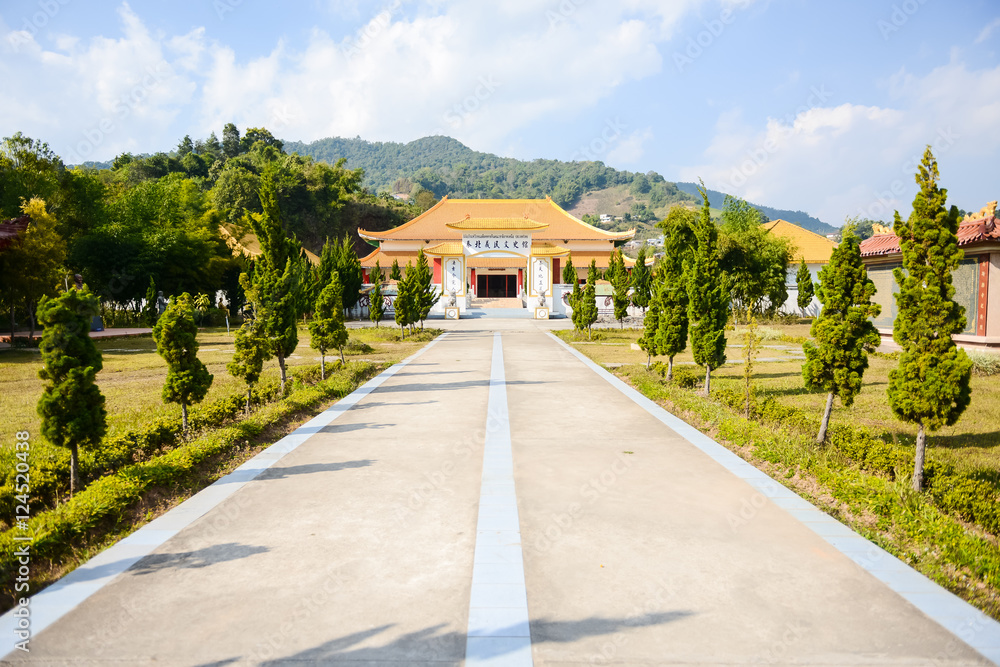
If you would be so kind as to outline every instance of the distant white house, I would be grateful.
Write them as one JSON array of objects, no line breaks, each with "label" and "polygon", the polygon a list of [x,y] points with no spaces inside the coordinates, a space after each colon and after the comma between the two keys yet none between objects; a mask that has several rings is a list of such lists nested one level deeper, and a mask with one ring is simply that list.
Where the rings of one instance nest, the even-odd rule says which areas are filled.
[{"label": "distant white house", "polygon": [[605,223],[612,222],[614,217],[608,214],[601,214],[600,217],[600,222]]}]

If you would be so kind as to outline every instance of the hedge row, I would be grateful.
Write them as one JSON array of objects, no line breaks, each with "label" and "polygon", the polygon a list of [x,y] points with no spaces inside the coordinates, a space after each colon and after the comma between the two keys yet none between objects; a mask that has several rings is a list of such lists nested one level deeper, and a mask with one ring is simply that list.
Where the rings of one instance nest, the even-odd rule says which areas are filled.
[{"label": "hedge row", "polygon": [[[179,417],[156,416],[139,428],[106,438],[96,447],[84,449],[80,453],[80,474],[84,486],[127,465],[144,461],[178,444],[182,439],[181,421]],[[37,438],[32,445],[30,482],[32,513],[53,507],[68,490],[69,449],[52,446]],[[246,394],[241,392],[193,408],[190,412],[190,425],[193,432],[220,426],[242,415],[246,404]],[[10,447],[0,450],[0,470],[4,471],[0,486],[0,517],[14,516],[16,473],[13,463],[14,449]],[[275,399],[279,389],[277,380],[269,378],[254,388],[251,400],[253,406],[263,405]]]},{"label": "hedge row", "polygon": [[[1000,536],[1000,485],[994,472],[982,470],[958,471],[951,465],[932,459],[925,464],[925,489],[938,507],[982,528],[992,534]],[[862,471],[886,477],[891,480],[912,475],[913,453],[910,448],[904,447],[877,436],[866,429],[842,424],[833,424],[828,433],[828,445],[846,457]],[[751,416],[774,426],[781,426],[804,436],[814,436],[819,427],[819,421],[797,408],[784,405],[769,395],[757,396],[752,399]],[[745,393],[724,386],[713,392],[712,396],[736,411],[744,411],[746,403]]]},{"label": "hedge row", "polygon": [[106,520],[116,521],[152,487],[173,485],[182,482],[195,473],[198,465],[213,457],[228,455],[270,427],[305,409],[313,407],[331,398],[342,398],[382,367],[369,362],[350,362],[323,382],[296,390],[289,396],[262,409],[243,420],[208,433],[144,462],[128,465],[94,482],[67,502],[32,517],[28,522],[27,533],[14,527],[0,534],[0,580],[12,582],[17,566],[15,554],[15,536],[34,535],[31,550],[36,563],[43,560],[58,561],[72,551],[91,528]]}]

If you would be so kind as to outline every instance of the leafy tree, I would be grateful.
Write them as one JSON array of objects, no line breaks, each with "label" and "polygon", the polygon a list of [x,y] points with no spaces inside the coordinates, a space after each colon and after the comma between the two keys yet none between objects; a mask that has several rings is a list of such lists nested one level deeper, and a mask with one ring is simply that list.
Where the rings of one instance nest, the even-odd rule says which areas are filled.
[{"label": "leafy tree", "polygon": [[369,316],[377,328],[385,312],[384,297],[382,289],[382,271],[377,261],[371,275],[371,279],[373,283],[373,287],[369,295]]},{"label": "leafy tree", "polygon": [[633,292],[631,298],[632,304],[636,307],[644,311],[649,305],[651,297],[651,287],[650,289],[651,275],[650,270],[646,263],[646,247],[644,243],[639,249],[634,267],[632,273]]},{"label": "leafy tree", "polygon": [[627,309],[630,302],[629,295],[629,290],[631,286],[631,278],[626,269],[620,249],[616,249],[612,254],[610,259],[609,276],[613,289],[613,301],[615,318],[619,320],[621,329],[624,329],[624,320],[627,315]]},{"label": "leafy tree", "polygon": [[880,340],[878,332],[870,320],[879,314],[881,307],[870,302],[876,290],[874,283],[867,277],[867,270],[861,259],[859,247],[860,241],[849,228],[841,242],[833,251],[829,264],[821,269],[817,295],[822,305],[821,313],[813,322],[810,332],[817,343],[807,342],[803,346],[807,358],[802,371],[806,387],[813,391],[822,389],[828,393],[826,406],[816,441],[822,445],[826,438],[834,397],[839,396],[844,406],[850,406],[861,389],[863,375],[868,366],[867,352],[874,351]]},{"label": "leafy tree", "polygon": [[436,290],[433,284],[433,276],[427,260],[422,248],[418,250],[417,262],[415,270],[414,296],[415,294],[416,317],[421,323],[421,329],[423,329],[423,323],[438,298]]},{"label": "leafy tree", "polygon": [[894,230],[900,240],[903,267],[893,272],[901,291],[895,296],[898,312],[894,325],[893,337],[902,349],[898,367],[889,372],[888,402],[898,419],[918,425],[913,479],[913,488],[919,491],[922,486],[927,431],[956,423],[970,403],[971,362],[966,353],[955,345],[952,336],[964,330],[966,323],[964,308],[955,301],[951,274],[964,256],[956,237],[959,220],[957,207],[946,208],[947,190],[938,187],[939,172],[936,160],[928,146],[915,179],[920,189],[913,202],[913,212],[905,223],[896,212]]},{"label": "leafy tree", "polygon": [[223,132],[222,147],[222,151],[227,158],[234,158],[240,154],[241,147],[240,140],[240,134],[238,128],[232,123],[227,123],[224,127]]},{"label": "leafy tree", "polygon": [[[660,268],[658,303],[660,311],[656,336],[657,353],[668,357],[667,381],[672,379],[674,357],[684,351],[687,345],[689,316],[688,311],[689,301],[687,291],[688,287],[679,253],[666,257]],[[666,244],[670,247],[674,244]]]},{"label": "leafy tree", "polygon": [[637,342],[641,349],[647,352],[647,370],[650,366],[652,356],[660,354],[657,342],[657,335],[660,325],[660,294],[661,288],[660,275],[658,271],[652,277],[651,285],[652,295],[644,319],[644,332]]},{"label": "leafy tree", "polygon": [[704,395],[710,396],[710,379],[712,369],[721,367],[726,361],[726,347],[725,327],[729,305],[724,283],[719,274],[719,255],[717,243],[718,231],[711,219],[707,193],[702,185],[701,191],[703,202],[700,218],[694,229],[697,242],[697,247],[687,271],[688,297],[688,313],[692,347],[695,362],[706,368]]},{"label": "leafy tree", "polygon": [[60,158],[49,148],[48,144],[25,136],[20,131],[11,136],[4,138],[0,143],[0,182],[3,186],[0,190],[0,219],[17,217],[20,213],[22,201],[37,197],[51,204],[56,202],[60,191],[60,183],[65,173],[65,168]]},{"label": "leafy tree", "polygon": [[734,316],[741,314],[749,307],[755,315],[776,312],[787,300],[786,274],[792,255],[790,246],[787,240],[771,235],[761,224],[767,220],[760,211],[743,200],[727,196],[723,208],[721,234],[718,243],[720,259],[719,264],[725,276],[725,286],[731,297]]},{"label": "leafy tree", "polygon": [[567,257],[566,262],[561,271],[562,283],[569,285],[578,283],[577,271],[573,265],[571,257]]},{"label": "leafy tree", "polygon": [[152,334],[157,346],[157,350],[167,363],[167,375],[162,395],[165,403],[180,403],[182,412],[182,428],[185,434],[188,430],[188,406],[203,400],[214,380],[204,364],[197,358],[198,344],[196,339],[197,329],[194,319],[194,309],[190,295],[186,293],[172,299],[167,308],[153,328]]},{"label": "leafy tree", "polygon": [[102,369],[102,358],[89,334],[91,319],[98,313],[98,300],[85,286],[83,290],[71,289],[54,298],[42,297],[38,310],[39,321],[44,328],[40,348],[43,366],[38,375],[45,383],[36,409],[42,420],[42,434],[54,446],[70,448],[70,491],[71,497],[79,485],[78,463],[79,459],[78,447],[98,444],[106,431],[105,400],[95,381],[96,373]]},{"label": "leafy tree", "polygon": [[36,304],[42,296],[54,294],[63,274],[63,265],[66,255],[66,244],[57,231],[57,222],[53,215],[47,211],[45,202],[37,197],[22,204],[22,212],[31,218],[31,222],[17,243],[3,253],[2,272],[4,297],[12,307],[19,301],[24,304],[31,324],[29,336],[34,338],[35,314]]},{"label": "leafy tree", "polygon": [[797,289],[797,304],[802,312],[802,316],[806,318],[806,308],[811,304],[814,293],[814,285],[811,278],[811,274],[803,256],[796,275]]},{"label": "leafy tree", "polygon": [[390,279],[393,280],[398,281],[402,279],[402,275],[400,267],[399,268],[398,260],[394,259],[393,262],[390,273]]},{"label": "leafy tree", "polygon": [[177,150],[178,157],[182,158],[189,154],[191,154],[194,149],[193,141],[189,135],[185,135],[178,145]]},{"label": "leafy tree", "polygon": [[153,277],[150,276],[149,284],[145,296],[142,314],[143,322],[150,327],[154,326],[158,318],[157,293],[156,286]]},{"label": "leafy tree", "polygon": [[227,369],[231,375],[244,381],[247,386],[246,415],[250,413],[253,387],[258,381],[262,372],[264,361],[270,358],[268,341],[261,333],[258,322],[249,318],[236,332],[234,340],[235,351],[232,359],[227,365]]},{"label": "leafy tree", "polygon": [[339,349],[342,364],[346,363],[344,359],[343,348],[348,338],[348,333],[344,323],[343,315],[342,288],[337,273],[333,273],[330,281],[321,291],[314,308],[314,317],[309,326],[311,347],[319,351],[321,355],[321,379],[325,379],[325,355],[327,350],[334,349]]},{"label": "leafy tree", "polygon": [[355,307],[360,297],[360,289],[363,283],[363,271],[357,254],[349,237],[345,236],[340,246],[337,261],[337,270],[342,288],[342,300],[344,309],[349,310]]}]

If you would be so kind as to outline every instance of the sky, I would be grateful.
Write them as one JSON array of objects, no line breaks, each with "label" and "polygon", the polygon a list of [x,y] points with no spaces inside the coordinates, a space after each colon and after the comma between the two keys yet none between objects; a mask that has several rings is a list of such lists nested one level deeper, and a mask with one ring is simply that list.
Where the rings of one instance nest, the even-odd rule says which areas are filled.
[{"label": "sky", "polygon": [[241,129],[266,126],[279,139],[309,141],[334,136],[404,142],[435,134],[450,135],[475,150],[521,159],[599,160],[620,170],[658,172],[671,181],[696,181],[759,204],[807,212],[838,227],[849,216],[891,221],[893,209],[908,216],[916,189],[913,176],[926,145],[932,145],[950,204],[976,211],[1000,195],[1000,0],[811,0],[411,0],[298,0],[279,4],[262,0],[131,0],[4,0],[0,5],[0,137],[19,132],[46,142],[68,164],[108,160],[123,152],[172,151],[184,135],[202,139],[232,121]]}]

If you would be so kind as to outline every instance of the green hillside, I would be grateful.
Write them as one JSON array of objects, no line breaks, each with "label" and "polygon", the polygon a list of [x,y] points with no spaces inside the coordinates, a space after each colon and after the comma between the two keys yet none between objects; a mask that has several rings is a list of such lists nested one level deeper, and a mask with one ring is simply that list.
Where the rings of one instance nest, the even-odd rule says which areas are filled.
[{"label": "green hillside", "polygon": [[[757,204],[751,204],[771,220],[782,219],[823,235],[839,232],[839,228],[824,222],[801,211],[794,211],[774,208]],[[708,189],[707,191],[710,207],[722,209],[726,193]],[[695,183],[677,182],[677,186],[680,190],[693,195],[697,194],[699,185]]]}]

